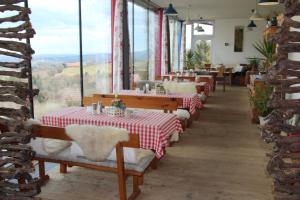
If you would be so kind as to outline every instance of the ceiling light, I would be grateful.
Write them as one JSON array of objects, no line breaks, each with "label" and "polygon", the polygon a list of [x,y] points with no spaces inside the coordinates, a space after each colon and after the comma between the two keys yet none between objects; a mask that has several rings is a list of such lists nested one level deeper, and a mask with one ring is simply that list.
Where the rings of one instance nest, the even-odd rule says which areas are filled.
[{"label": "ceiling light", "polygon": [[269,6],[274,5],[278,5],[279,4],[278,0],[259,0],[258,4],[261,5],[268,5]]},{"label": "ceiling light", "polygon": [[168,16],[176,16],[179,14],[177,12],[174,8],[171,2],[170,0],[170,2],[168,8],[165,9],[164,14]]},{"label": "ceiling light", "polygon": [[204,32],[204,29],[203,28],[199,23],[195,28],[196,31],[200,32]]},{"label": "ceiling light", "polygon": [[254,23],[254,22],[252,19],[247,27],[250,28],[254,28],[258,26]]}]

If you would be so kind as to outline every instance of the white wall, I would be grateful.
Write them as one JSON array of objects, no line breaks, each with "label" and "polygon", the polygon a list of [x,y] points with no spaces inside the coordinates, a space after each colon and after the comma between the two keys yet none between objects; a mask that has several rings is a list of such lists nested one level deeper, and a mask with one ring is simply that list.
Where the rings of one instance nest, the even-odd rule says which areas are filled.
[{"label": "white wall", "polygon": [[[256,21],[257,28],[254,28],[253,31],[249,31],[247,27],[249,23],[249,19],[221,19],[215,21],[215,28],[214,35],[212,39],[212,64],[231,64],[248,63],[247,58],[256,56],[261,57],[257,51],[256,51],[252,45],[255,42],[262,40],[263,36],[263,32],[265,29],[266,21]],[[234,32],[236,26],[245,26],[244,33],[244,43],[243,52],[240,53],[234,52]],[[225,43],[229,43],[229,46],[225,46],[224,42]],[[197,40],[197,38],[194,39]]]}]

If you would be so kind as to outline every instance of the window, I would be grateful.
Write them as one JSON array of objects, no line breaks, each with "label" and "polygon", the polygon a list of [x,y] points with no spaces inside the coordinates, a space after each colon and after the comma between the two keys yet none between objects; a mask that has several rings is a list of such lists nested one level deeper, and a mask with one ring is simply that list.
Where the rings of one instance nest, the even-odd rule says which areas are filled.
[{"label": "window", "polygon": [[29,0],[29,6],[32,11],[31,20],[37,33],[31,42],[32,46],[36,53],[33,57],[32,63],[33,81],[34,87],[40,89],[40,94],[34,99],[35,112],[35,116],[39,117],[45,113],[63,107],[75,105],[80,105],[81,98],[80,89],[80,73],[79,50],[79,35],[78,4],[78,0],[68,0],[64,1],[56,0]]},{"label": "window", "polygon": [[211,40],[198,40],[197,42],[196,40],[196,45],[194,53],[194,57],[195,63],[197,66],[205,66],[203,65],[211,63]]},{"label": "window", "polygon": [[82,25],[83,59],[83,71],[84,77],[83,81],[84,89],[84,96],[91,95],[95,93],[107,93],[111,91],[112,76],[111,41],[111,0],[83,0],[82,3]]},{"label": "window", "polygon": [[147,8],[147,5],[141,4],[139,1],[139,4],[128,1],[128,14],[129,34],[131,57],[131,62],[134,67],[134,81],[136,82],[140,80],[154,80],[155,76],[155,59],[156,49],[158,34],[158,16],[156,12],[152,10]]},{"label": "window", "polygon": [[135,4],[134,5],[134,23],[133,27],[134,35],[134,59],[133,64],[134,62],[134,81],[143,80],[147,80],[148,78],[148,25],[148,14],[147,9],[146,9],[139,5]]},{"label": "window", "polygon": [[191,49],[192,45],[192,25],[186,25],[186,48],[187,50]]},{"label": "window", "polygon": [[179,70],[180,60],[180,53],[181,37],[182,27],[182,23],[176,20],[172,19],[170,19],[169,22],[170,41],[170,55],[171,71],[177,71]]},{"label": "window", "polygon": [[[213,35],[214,31],[214,27],[212,22],[210,21],[206,21],[208,22],[197,22],[193,23],[193,31],[194,29],[193,34],[196,35]],[[202,27],[204,31],[200,31],[196,30],[196,26],[197,28],[198,26]]]}]

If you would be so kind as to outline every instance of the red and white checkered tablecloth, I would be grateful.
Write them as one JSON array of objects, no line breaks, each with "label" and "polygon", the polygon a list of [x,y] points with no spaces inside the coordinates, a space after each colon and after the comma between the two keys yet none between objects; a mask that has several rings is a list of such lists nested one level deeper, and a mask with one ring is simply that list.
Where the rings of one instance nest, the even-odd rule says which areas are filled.
[{"label": "red and white checkered tablecloth", "polygon": [[145,96],[162,97],[175,98],[179,98],[183,99],[183,103],[182,108],[185,108],[190,110],[188,111],[192,114],[194,114],[196,112],[197,108],[203,108],[203,104],[198,96],[198,94],[189,94],[173,93],[164,95],[162,94],[158,95],[153,93],[138,93],[134,90],[122,90],[117,94],[124,95],[128,95],[141,96]]},{"label": "red and white checkered tablecloth", "polygon": [[70,108],[65,108],[58,111],[47,114],[42,117],[41,121],[44,125],[60,127],[65,127],[72,124],[86,124],[100,126],[110,126],[127,129],[131,133],[139,134],[140,143],[140,147],[146,149],[150,149],[155,150],[156,156],[157,158],[161,158],[164,154],[164,149],[168,144],[169,137],[176,131],[182,132],[182,129],[180,121],[176,115],[161,112],[152,112],[138,111],[136,116],[128,117],[116,117],[105,114],[92,115],[91,113],[86,112],[86,108],[80,107],[68,107]]}]

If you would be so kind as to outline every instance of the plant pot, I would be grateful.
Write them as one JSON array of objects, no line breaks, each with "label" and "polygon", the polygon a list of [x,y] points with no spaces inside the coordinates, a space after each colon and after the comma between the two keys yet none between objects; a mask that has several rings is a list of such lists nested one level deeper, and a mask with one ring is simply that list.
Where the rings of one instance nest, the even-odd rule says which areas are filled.
[{"label": "plant pot", "polygon": [[266,117],[259,116],[259,121],[261,126],[265,125],[269,120],[269,119],[264,118]]}]

